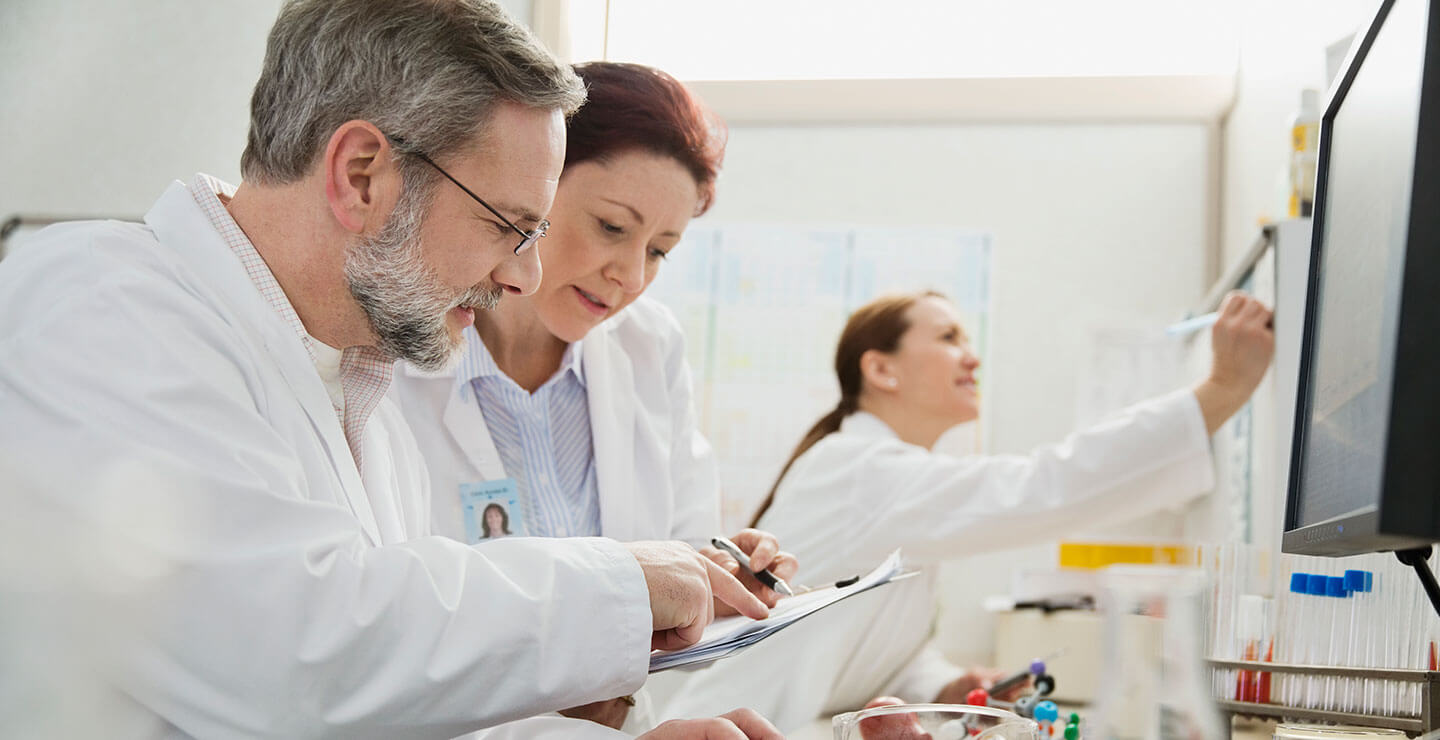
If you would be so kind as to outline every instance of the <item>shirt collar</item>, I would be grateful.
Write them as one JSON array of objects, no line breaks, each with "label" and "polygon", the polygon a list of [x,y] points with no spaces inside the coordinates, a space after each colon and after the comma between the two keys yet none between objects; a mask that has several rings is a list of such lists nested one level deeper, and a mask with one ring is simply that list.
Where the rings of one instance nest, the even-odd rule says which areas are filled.
[{"label": "shirt collar", "polygon": [[856,411],[845,418],[841,423],[840,431],[847,434],[853,434],[866,437],[898,439],[898,435],[880,418],[866,411]]},{"label": "shirt collar", "polygon": [[189,191],[192,197],[225,242],[241,261],[250,280],[270,305],[298,335],[313,361],[317,359],[310,336],[267,264],[230,214],[221,198],[231,198],[235,191],[235,187],[207,174],[197,173],[191,180]]},{"label": "shirt collar", "polygon": [[[456,369],[456,377],[460,384],[467,384],[479,378],[495,376],[507,377],[497,364],[473,325],[464,328],[462,332],[463,347],[460,361]],[[570,343],[565,349],[558,371],[546,384],[568,372],[572,373],[582,388],[586,388],[586,380],[583,367],[581,348],[583,340]]]}]

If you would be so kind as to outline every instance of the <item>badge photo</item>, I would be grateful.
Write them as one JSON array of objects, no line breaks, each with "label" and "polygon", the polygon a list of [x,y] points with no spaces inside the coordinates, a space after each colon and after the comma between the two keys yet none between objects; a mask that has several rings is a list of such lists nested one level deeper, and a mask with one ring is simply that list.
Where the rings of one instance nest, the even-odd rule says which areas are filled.
[{"label": "badge photo", "polygon": [[465,483],[460,484],[460,494],[467,540],[471,545],[508,536],[525,535],[524,513],[518,499],[518,488],[514,479],[505,478],[497,480]]}]

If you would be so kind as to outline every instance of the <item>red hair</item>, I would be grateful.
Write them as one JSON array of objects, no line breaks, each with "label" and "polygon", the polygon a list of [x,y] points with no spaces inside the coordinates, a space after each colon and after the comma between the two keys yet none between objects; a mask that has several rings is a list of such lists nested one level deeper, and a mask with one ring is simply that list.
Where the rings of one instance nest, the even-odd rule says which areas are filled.
[{"label": "red hair", "polygon": [[601,161],[620,153],[638,150],[673,158],[693,176],[700,195],[693,215],[702,215],[713,203],[716,178],[723,158],[727,132],[723,121],[705,106],[680,82],[665,72],[643,65],[612,62],[590,62],[573,66],[588,88],[587,102],[568,121],[565,168],[590,160]]}]

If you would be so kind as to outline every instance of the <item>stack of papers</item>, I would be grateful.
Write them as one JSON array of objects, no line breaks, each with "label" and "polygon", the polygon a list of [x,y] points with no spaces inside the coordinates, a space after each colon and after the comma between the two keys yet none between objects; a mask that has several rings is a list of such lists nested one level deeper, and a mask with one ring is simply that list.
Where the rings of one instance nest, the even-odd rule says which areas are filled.
[{"label": "stack of papers", "polygon": [[738,615],[717,619],[708,626],[699,641],[689,647],[672,651],[658,651],[652,654],[649,669],[651,673],[677,667],[708,663],[735,653],[760,641],[780,630],[821,609],[851,596],[890,582],[902,575],[900,553],[898,549],[872,571],[852,583],[818,589],[780,600],[765,620],[754,620]]}]

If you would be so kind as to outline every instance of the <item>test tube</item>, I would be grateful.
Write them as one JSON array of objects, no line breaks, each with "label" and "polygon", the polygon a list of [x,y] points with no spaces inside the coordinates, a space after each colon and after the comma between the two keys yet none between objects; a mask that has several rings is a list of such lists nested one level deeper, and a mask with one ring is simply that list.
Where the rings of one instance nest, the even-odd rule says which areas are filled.
[{"label": "test tube", "polygon": [[[1330,603],[1331,619],[1331,627],[1328,642],[1325,648],[1326,661],[1324,665],[1333,666],[1344,664],[1344,648],[1348,642],[1348,634],[1351,624],[1349,592],[1345,589],[1345,579],[1341,576],[1333,576],[1326,579],[1326,595]],[[1324,709],[1331,710],[1336,709],[1340,679],[1334,675],[1325,677],[1323,695],[1320,706]]]},{"label": "test tube", "polygon": [[[1368,615],[1368,595],[1365,589],[1365,571],[1350,568],[1344,574],[1346,590],[1352,594],[1351,607],[1349,611],[1348,642],[1345,655],[1344,665],[1355,667],[1362,665],[1363,631]],[[1360,687],[1358,681],[1346,678],[1343,683],[1339,705],[1340,710],[1351,712],[1359,711],[1359,699]]]},{"label": "test tube", "polygon": [[[1291,575],[1288,591],[1283,594],[1284,598],[1281,607],[1281,629],[1275,637],[1279,648],[1277,659],[1282,663],[1295,664],[1302,660],[1302,651],[1303,605],[1309,574],[1294,571]],[[1282,703],[1293,707],[1298,699],[1296,688],[1300,682],[1298,674],[1279,674],[1280,684],[1278,691]]]},{"label": "test tube", "polygon": [[[1333,605],[1325,599],[1329,578],[1321,574],[1311,574],[1307,580],[1308,603],[1312,618],[1306,635],[1307,645],[1304,663],[1308,665],[1321,665],[1325,659],[1325,641],[1328,637],[1333,619]],[[1312,675],[1306,677],[1302,694],[1297,705],[1306,708],[1314,708],[1320,695],[1321,683],[1319,677]]]}]

